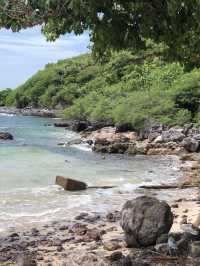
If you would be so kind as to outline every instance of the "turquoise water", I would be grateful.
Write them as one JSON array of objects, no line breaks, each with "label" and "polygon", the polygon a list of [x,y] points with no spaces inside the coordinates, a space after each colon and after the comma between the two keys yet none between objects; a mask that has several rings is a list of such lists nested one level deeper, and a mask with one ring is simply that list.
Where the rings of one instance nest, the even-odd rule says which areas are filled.
[{"label": "turquoise water", "polygon": [[[177,167],[177,161],[169,157],[150,157],[140,156],[134,157],[115,155],[106,156],[104,160],[101,155],[91,152],[90,148],[82,145],[77,145],[70,147],[59,147],[58,144],[79,138],[79,135],[71,131],[60,128],[53,127],[54,120],[34,117],[6,116],[0,115],[0,131],[7,131],[14,135],[14,141],[0,141],[0,231],[3,231],[11,227],[29,225],[27,224],[46,222],[58,219],[70,218],[79,212],[86,211],[107,211],[113,207],[118,206],[123,196],[128,192],[134,194],[134,190],[139,184],[143,183],[152,182],[156,183],[173,180],[180,174]],[[62,175],[73,178],[77,178],[86,182],[90,185],[117,185],[116,189],[109,190],[105,191],[101,190],[90,190],[79,193],[74,193],[66,192],[54,185],[56,175]]]}]

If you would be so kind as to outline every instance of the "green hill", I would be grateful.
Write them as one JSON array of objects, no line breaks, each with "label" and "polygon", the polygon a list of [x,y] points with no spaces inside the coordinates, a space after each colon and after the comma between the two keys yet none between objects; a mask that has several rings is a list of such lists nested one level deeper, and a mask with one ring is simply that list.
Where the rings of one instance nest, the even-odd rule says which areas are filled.
[{"label": "green hill", "polygon": [[173,63],[165,62],[162,58],[162,48],[157,47],[155,51],[151,49],[141,54],[133,54],[129,51],[122,51],[117,53],[113,53],[108,62],[101,64],[94,62],[90,54],[80,56],[75,58],[63,60],[55,64],[48,64],[44,70],[40,71],[21,86],[11,92],[9,91],[2,96],[2,91],[0,95],[1,104],[23,108],[27,106],[38,107],[43,107],[63,109],[62,115],[67,119],[84,119],[96,121],[110,120],[116,123],[131,122],[134,126],[139,127],[147,120],[154,120],[169,124],[182,124],[188,122],[196,122],[200,123],[200,69],[195,69],[189,72],[185,72],[183,67],[178,63]]}]

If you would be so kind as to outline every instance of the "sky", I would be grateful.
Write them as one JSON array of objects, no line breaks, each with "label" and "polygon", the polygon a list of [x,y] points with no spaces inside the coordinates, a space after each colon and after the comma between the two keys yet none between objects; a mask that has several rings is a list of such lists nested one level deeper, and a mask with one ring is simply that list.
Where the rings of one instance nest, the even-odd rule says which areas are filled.
[{"label": "sky", "polygon": [[47,63],[55,62],[61,59],[69,58],[87,52],[89,43],[89,37],[87,33],[79,36],[76,36],[72,34],[69,34],[60,38],[55,42],[51,43],[46,41],[45,37],[41,34],[39,26],[35,28],[24,30],[19,33],[14,33],[10,31],[6,30],[0,30],[0,89],[10,88],[14,88],[23,83],[40,69],[44,68]]}]

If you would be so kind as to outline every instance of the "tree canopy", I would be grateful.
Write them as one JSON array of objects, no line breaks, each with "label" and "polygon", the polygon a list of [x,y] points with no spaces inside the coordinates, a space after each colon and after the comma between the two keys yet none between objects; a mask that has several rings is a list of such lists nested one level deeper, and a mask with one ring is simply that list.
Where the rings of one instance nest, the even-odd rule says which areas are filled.
[{"label": "tree canopy", "polygon": [[49,40],[53,41],[62,34],[73,32],[76,34],[81,34],[87,30],[89,31],[94,55],[101,57],[111,49],[116,49],[127,48],[137,50],[145,47],[146,40],[150,39],[157,43],[164,43],[168,49],[168,54],[173,59],[198,65],[200,56],[200,0],[103,0],[99,1],[95,0],[0,0],[0,26],[17,32],[23,28],[31,27],[37,25],[42,25],[42,30]]}]

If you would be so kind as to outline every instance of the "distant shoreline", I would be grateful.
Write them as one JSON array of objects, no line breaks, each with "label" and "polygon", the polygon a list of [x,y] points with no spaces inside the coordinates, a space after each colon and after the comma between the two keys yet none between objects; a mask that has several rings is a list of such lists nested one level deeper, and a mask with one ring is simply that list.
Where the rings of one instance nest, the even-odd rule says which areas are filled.
[{"label": "distant shoreline", "polygon": [[13,107],[0,107],[0,114],[15,115],[31,116],[42,117],[46,117],[53,118],[57,117],[57,114],[58,110],[45,108],[33,108],[29,107],[21,109],[20,109]]}]

